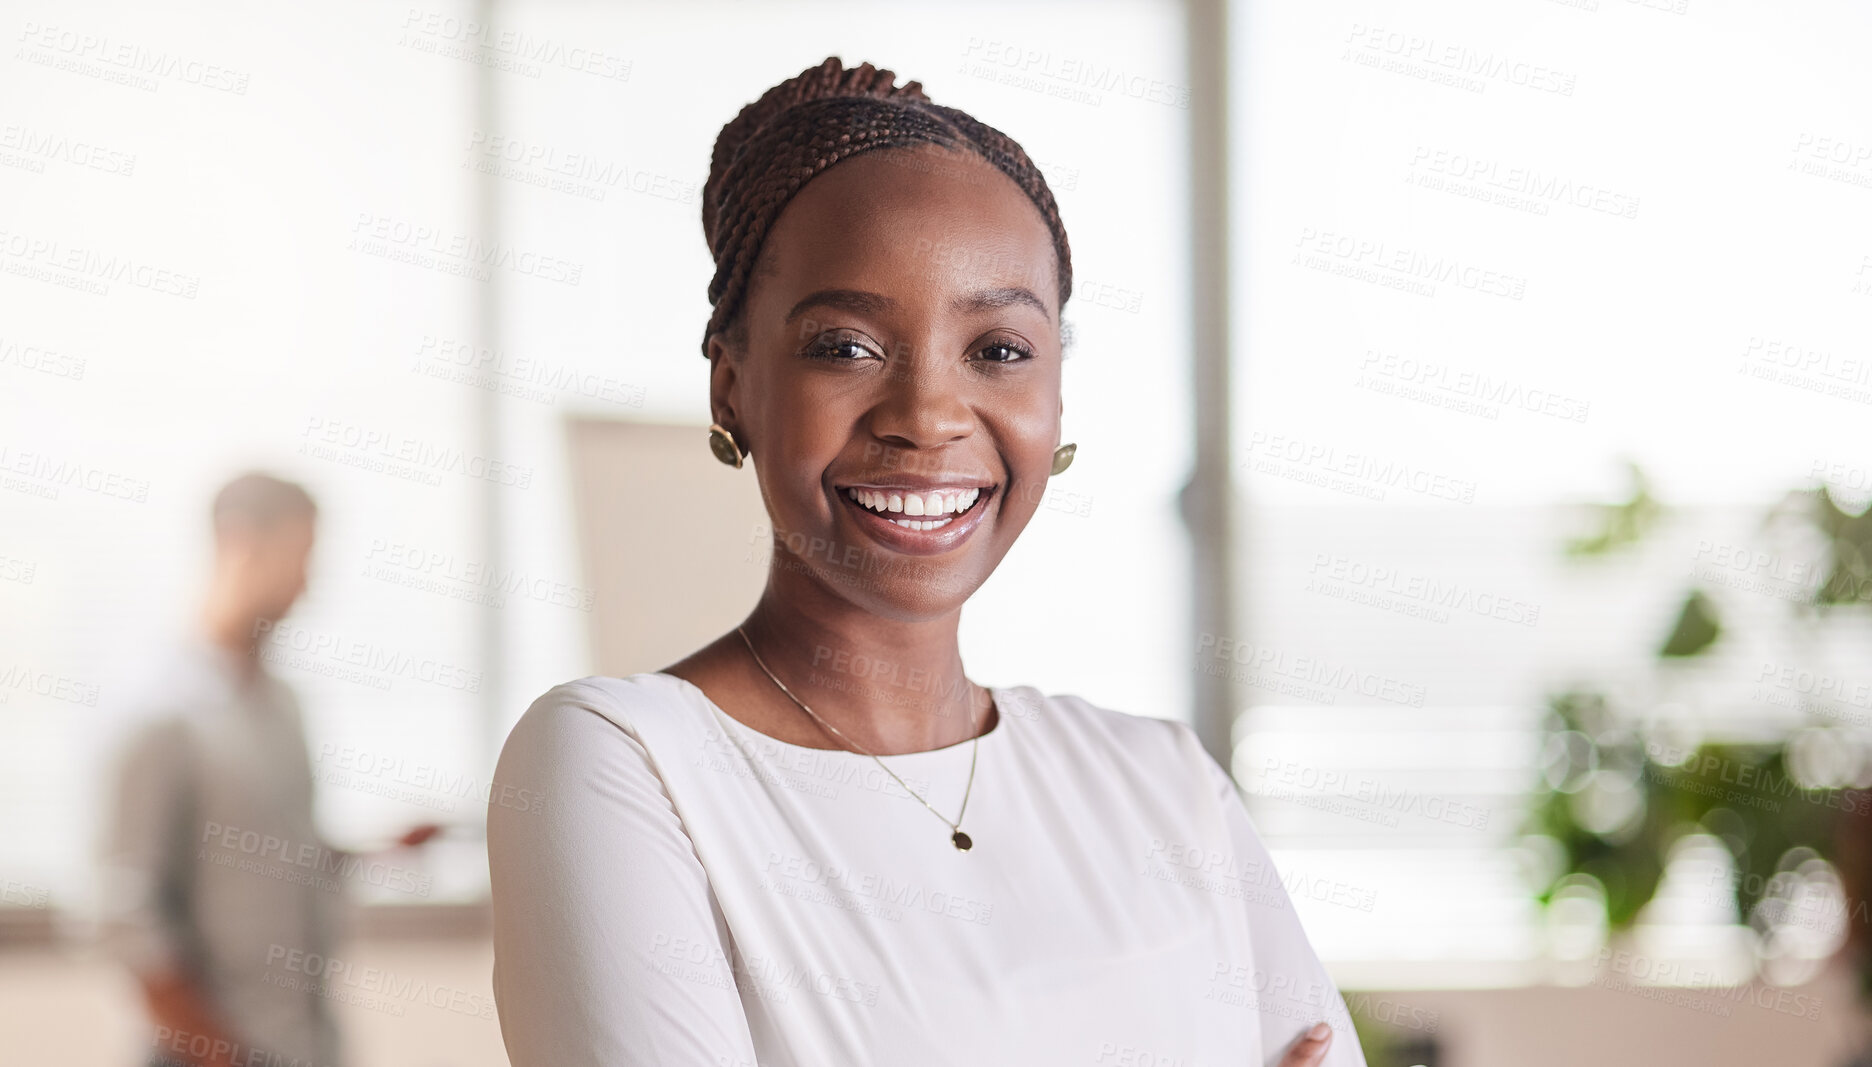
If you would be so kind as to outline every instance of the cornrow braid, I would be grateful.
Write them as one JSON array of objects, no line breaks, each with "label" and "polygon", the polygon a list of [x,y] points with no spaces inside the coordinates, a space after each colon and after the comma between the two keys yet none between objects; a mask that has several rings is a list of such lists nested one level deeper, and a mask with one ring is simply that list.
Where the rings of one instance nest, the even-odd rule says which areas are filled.
[{"label": "cornrow braid", "polygon": [[717,268],[707,291],[713,309],[701,348],[706,357],[710,339],[735,323],[768,232],[784,207],[808,181],[840,162],[866,151],[929,144],[976,153],[1014,181],[1039,210],[1052,235],[1056,254],[1060,303],[1063,307],[1071,292],[1070,249],[1055,201],[1040,171],[1013,139],[959,110],[933,104],[915,80],[896,86],[894,73],[866,62],[847,70],[835,56],[770,89],[723,127],[713,149],[710,174],[702,194],[702,226]]}]

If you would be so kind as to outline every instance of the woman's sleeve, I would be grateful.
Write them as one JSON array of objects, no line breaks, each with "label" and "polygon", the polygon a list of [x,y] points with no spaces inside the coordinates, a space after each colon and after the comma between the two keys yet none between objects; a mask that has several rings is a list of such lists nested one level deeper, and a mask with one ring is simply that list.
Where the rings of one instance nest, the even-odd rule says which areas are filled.
[{"label": "woman's sleeve", "polygon": [[628,731],[593,709],[603,693],[574,681],[553,688],[536,700],[515,726],[502,749],[490,794],[488,829],[494,940],[493,988],[504,1043],[513,1067],[664,1067],[753,1065],[752,1041],[727,954],[727,926],[697,855],[644,746]]},{"label": "woman's sleeve", "polygon": [[1193,730],[1180,722],[1185,745],[1194,749],[1193,757],[1206,764],[1209,781],[1222,808],[1232,856],[1243,871],[1254,872],[1252,892],[1244,894],[1256,974],[1251,1006],[1259,1011],[1263,1064],[1275,1067],[1304,1031],[1323,1019],[1333,1028],[1333,1038],[1320,1067],[1368,1067],[1344,999],[1307,939],[1284,883],[1250,818],[1235,782],[1201,745]]}]

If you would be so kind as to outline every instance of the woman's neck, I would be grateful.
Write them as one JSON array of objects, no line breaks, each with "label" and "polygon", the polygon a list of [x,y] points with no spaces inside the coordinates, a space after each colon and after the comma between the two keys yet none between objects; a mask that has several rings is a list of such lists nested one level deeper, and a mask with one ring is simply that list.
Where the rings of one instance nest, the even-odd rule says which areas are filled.
[{"label": "woman's neck", "polygon": [[[881,755],[943,748],[972,738],[989,726],[990,695],[967,679],[957,644],[959,612],[928,620],[907,621],[882,618],[842,601],[827,603],[794,595],[780,596],[770,587],[742,626],[761,663],[815,714],[866,750]],[[774,696],[791,704],[776,686]]]}]

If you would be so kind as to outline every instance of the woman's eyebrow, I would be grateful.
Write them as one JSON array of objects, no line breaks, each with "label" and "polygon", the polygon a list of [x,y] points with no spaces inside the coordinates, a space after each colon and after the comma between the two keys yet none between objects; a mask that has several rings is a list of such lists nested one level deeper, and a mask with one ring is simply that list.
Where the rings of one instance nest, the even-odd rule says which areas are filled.
[{"label": "woman's eyebrow", "polygon": [[[862,314],[878,315],[899,309],[898,301],[884,295],[862,290],[844,289],[824,289],[809,294],[794,305],[783,321],[789,324],[812,307],[831,307]],[[1021,286],[982,289],[956,297],[951,305],[957,312],[968,313],[996,310],[1018,304],[1029,305],[1051,319],[1051,313],[1043,301],[1031,290]]]},{"label": "woman's eyebrow", "polygon": [[960,312],[976,312],[1001,309],[1018,303],[1030,305],[1051,319],[1051,314],[1045,303],[1026,287],[1014,286],[978,290],[954,299],[952,306]]},{"label": "woman's eyebrow", "polygon": [[841,289],[826,289],[813,292],[794,305],[783,321],[789,324],[807,309],[817,306],[833,307],[857,313],[875,315],[896,310],[898,306],[896,301],[883,295],[861,290]]}]

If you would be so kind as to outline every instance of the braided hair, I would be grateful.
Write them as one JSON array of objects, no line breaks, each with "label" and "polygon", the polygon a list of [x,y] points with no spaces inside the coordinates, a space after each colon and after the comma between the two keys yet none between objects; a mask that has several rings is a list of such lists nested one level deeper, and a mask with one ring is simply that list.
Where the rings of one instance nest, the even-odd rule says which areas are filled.
[{"label": "braided hair", "polygon": [[1052,235],[1057,260],[1058,298],[1063,307],[1071,292],[1070,250],[1056,203],[1040,171],[1013,139],[959,110],[932,104],[916,80],[896,86],[894,73],[866,62],[847,70],[835,56],[770,89],[723,127],[713,149],[710,173],[702,195],[702,226],[717,268],[707,291],[713,310],[701,344],[706,357],[711,337],[735,326],[768,232],[784,207],[808,181],[839,162],[867,151],[929,144],[977,154],[1012,179],[1038,209]]}]

